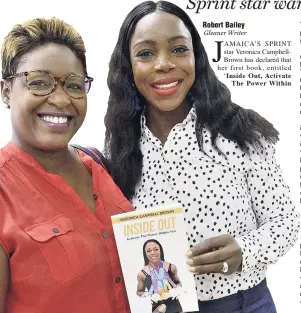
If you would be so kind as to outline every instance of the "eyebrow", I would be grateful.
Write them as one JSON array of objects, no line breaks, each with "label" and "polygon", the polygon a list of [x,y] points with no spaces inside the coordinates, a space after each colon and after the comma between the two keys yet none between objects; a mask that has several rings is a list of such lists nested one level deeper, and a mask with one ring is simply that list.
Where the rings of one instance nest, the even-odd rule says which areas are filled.
[{"label": "eyebrow", "polygon": [[178,36],[174,36],[168,39],[168,41],[169,43],[173,41],[176,41],[178,39],[184,39],[188,40],[188,38],[182,35],[176,35]]},{"label": "eyebrow", "polygon": [[[156,43],[156,42],[152,40],[147,39],[145,40],[140,41],[134,45],[134,48],[139,45],[144,44],[155,45]],[[182,35],[178,35],[171,37],[168,39],[168,43],[175,41],[179,39],[183,39],[188,40],[188,38]]]}]

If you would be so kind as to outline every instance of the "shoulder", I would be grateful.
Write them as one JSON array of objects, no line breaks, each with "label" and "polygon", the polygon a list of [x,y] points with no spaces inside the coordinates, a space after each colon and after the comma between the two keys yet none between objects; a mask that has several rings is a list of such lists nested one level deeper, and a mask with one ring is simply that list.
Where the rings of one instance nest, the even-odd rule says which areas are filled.
[{"label": "shoulder", "polygon": [[138,280],[144,280],[146,276],[145,271],[146,273],[145,269],[145,268],[141,270],[141,272],[140,270],[137,276]]},{"label": "shoulder", "polygon": [[9,152],[9,147],[8,145],[0,149],[0,169],[11,159],[11,155],[7,152]]},{"label": "shoulder", "polygon": [[177,268],[176,265],[172,264],[170,264],[170,268],[173,273],[177,272]]},{"label": "shoulder", "polygon": [[212,152],[214,160],[218,161],[222,164],[227,164],[232,168],[241,169],[238,171],[243,172],[255,163],[258,162],[274,162],[275,150],[275,143],[272,142],[264,138],[262,135],[258,134],[259,139],[257,143],[247,145],[247,148],[244,152],[235,141],[230,140],[226,138],[221,135],[218,136],[218,140],[217,144],[224,156],[218,154],[218,152],[210,150]]},{"label": "shoulder", "polygon": [[249,151],[250,155],[254,154],[262,156],[262,157],[267,156],[273,155],[275,152],[276,143],[269,141],[262,136],[260,136],[260,143],[251,148],[249,148]]},{"label": "shoulder", "polygon": [[164,261],[164,269],[166,270],[170,270],[174,273],[177,269],[175,265],[168,262]]},{"label": "shoulder", "polygon": [[276,149],[275,144],[268,141],[262,137],[261,136],[259,144],[251,147],[249,147],[247,156],[251,163],[258,162],[262,163],[263,162],[274,162],[274,160]]},{"label": "shoulder", "polygon": [[4,148],[0,149],[0,168],[4,165],[7,160],[7,158],[4,153],[3,149]]}]

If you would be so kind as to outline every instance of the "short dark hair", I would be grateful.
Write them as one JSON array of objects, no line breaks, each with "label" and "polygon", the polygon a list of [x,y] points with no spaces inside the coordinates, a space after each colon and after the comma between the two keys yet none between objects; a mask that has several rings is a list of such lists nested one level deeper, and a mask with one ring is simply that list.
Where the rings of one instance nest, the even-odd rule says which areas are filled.
[{"label": "short dark hair", "polygon": [[24,55],[45,44],[50,43],[54,43],[66,46],[78,57],[82,64],[86,75],[87,73],[85,52],[86,52],[84,43],[81,37],[73,27],[65,22],[57,18],[52,18],[48,19],[42,18],[37,18],[23,23],[15,25],[6,37],[3,43],[1,51],[2,69],[2,78],[5,79],[8,77],[16,74],[19,65]]}]

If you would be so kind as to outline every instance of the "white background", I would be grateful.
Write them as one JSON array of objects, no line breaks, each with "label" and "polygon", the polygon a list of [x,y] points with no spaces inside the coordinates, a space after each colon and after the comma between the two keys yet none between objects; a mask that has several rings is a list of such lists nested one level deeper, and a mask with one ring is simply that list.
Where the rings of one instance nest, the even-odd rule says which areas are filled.
[{"label": "white background", "polygon": [[[291,189],[294,201],[300,212],[299,191],[300,187],[299,176],[300,142],[299,131],[300,77],[299,56],[300,52],[299,35],[301,30],[300,17],[300,11],[275,11],[271,3],[268,10],[241,10],[237,8],[231,11],[219,10],[205,10],[198,14],[188,10],[186,11],[190,16],[198,29],[210,59],[216,56],[215,40],[292,40],[293,74],[293,87],[252,87],[244,88],[231,86],[229,81],[225,81],[222,73],[216,73],[231,89],[233,101],[246,108],[252,108],[272,122],[280,132],[280,142],[277,146],[277,159],[282,168],[284,177]],[[15,23],[16,24],[37,17],[58,17],[73,25],[84,39],[87,50],[87,56],[88,72],[95,80],[89,95],[88,113],[84,124],[72,141],[79,144],[95,146],[102,149],[105,129],[102,121],[106,110],[108,94],[106,83],[109,59],[115,45],[120,26],[125,16],[139,1],[130,0],[122,1],[84,1],[77,3],[73,1],[53,0],[47,3],[34,0],[28,1],[14,0],[7,8],[1,7],[0,32],[0,43]],[[300,312],[300,239],[295,247],[275,265],[270,266],[268,273],[268,283],[277,307],[278,313]],[[247,23],[244,31],[248,32],[247,36],[224,38],[203,35],[202,21],[211,22],[234,21]],[[10,138],[11,134],[9,112],[2,104],[0,110],[0,146],[4,145]],[[189,1],[171,0],[185,9]],[[212,68],[216,69],[217,65],[213,63]]]}]

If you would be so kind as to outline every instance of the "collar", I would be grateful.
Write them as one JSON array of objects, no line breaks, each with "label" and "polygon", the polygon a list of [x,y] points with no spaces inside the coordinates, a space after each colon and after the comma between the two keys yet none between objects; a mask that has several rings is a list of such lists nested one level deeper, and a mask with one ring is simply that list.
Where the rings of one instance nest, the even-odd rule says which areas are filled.
[{"label": "collar", "polygon": [[[150,135],[151,133],[149,129],[146,124],[145,109],[144,109],[141,115],[140,121],[141,131],[142,134]],[[182,123],[178,123],[180,124],[184,127],[186,125],[191,121],[196,119],[197,115],[196,116],[196,111],[194,106],[193,105],[189,112],[185,119],[184,119]]]}]

